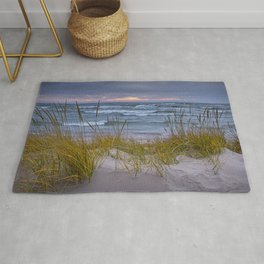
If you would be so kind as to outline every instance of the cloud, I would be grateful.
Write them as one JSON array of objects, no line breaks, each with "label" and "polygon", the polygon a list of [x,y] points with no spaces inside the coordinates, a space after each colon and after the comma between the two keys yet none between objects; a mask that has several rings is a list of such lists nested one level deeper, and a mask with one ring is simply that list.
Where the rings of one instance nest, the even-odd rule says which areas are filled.
[{"label": "cloud", "polygon": [[224,83],[210,82],[95,82],[91,83],[87,82],[88,83],[42,83],[38,99],[38,102],[43,103],[63,103],[66,101],[70,103],[78,102],[81,103],[95,103],[99,101],[104,102],[143,102],[166,101],[175,101],[205,103],[228,103],[228,99]]}]

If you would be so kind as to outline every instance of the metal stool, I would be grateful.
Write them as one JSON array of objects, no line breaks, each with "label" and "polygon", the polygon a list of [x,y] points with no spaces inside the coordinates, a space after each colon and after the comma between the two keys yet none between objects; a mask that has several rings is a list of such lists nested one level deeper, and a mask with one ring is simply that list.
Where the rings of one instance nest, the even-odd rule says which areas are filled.
[{"label": "metal stool", "polygon": [[[22,0],[18,0],[21,9],[27,28],[27,34],[23,44],[23,46],[20,53],[15,53],[7,54],[5,51],[3,43],[0,38],[0,50],[1,52],[0,57],[2,57],[4,62],[7,73],[10,81],[13,82],[16,80],[20,70],[23,58],[25,57],[36,58],[45,58],[50,57],[48,58],[60,57],[63,53],[63,49],[59,38],[53,23],[46,5],[44,0],[40,0],[40,3],[47,19],[50,27],[54,36],[59,49],[59,53],[49,54],[32,54],[26,53],[26,49],[31,35],[31,26],[26,12],[23,4]],[[9,63],[8,62],[8,57],[18,57],[18,60],[13,74],[12,74]]]}]

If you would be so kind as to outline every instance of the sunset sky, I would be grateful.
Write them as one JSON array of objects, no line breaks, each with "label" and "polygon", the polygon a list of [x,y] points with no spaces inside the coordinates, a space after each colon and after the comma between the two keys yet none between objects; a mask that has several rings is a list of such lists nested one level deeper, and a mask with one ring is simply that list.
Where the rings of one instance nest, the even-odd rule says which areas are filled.
[{"label": "sunset sky", "polygon": [[140,102],[171,101],[186,102],[209,103],[228,103],[228,99],[224,83],[218,82],[144,82],[89,82],[85,83],[42,83],[39,93],[38,99],[38,103],[63,103],[66,101],[69,103],[95,103],[99,101],[104,102]]}]

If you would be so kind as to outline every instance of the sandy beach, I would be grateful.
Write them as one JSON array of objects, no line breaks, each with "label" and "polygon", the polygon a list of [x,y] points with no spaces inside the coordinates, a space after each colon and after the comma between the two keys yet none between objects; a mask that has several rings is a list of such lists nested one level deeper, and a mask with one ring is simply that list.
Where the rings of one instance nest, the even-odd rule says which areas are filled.
[{"label": "sandy beach", "polygon": [[[66,187],[61,187],[61,193],[84,193],[107,192],[164,192],[177,191],[208,192],[220,192],[245,193],[250,191],[249,185],[242,155],[231,151],[225,148],[218,158],[219,163],[216,169],[209,159],[196,159],[185,156],[176,156],[175,164],[165,167],[162,175],[157,172],[152,168],[143,166],[139,172],[137,173],[123,163],[122,159],[129,159],[129,154],[121,151],[118,151],[119,158],[115,158],[117,150],[111,150],[108,156],[104,157],[99,166],[95,170],[90,182],[86,180],[79,184]],[[21,175],[30,180],[36,178],[34,174],[20,164],[16,180],[18,183]],[[14,192],[22,192],[16,184],[14,186]],[[53,192],[44,192],[48,194]]]},{"label": "sandy beach", "polygon": [[123,166],[121,161],[108,156],[104,160],[100,167],[95,170],[94,175],[90,183],[87,182],[67,192],[67,193],[120,192],[167,192],[171,191],[216,192],[224,192],[245,193],[250,191],[243,159],[242,155],[233,152],[227,149],[225,149],[219,158],[220,164],[216,173],[213,169],[213,165],[206,159],[195,159],[183,156],[176,157],[179,163],[166,168],[166,174],[162,177],[156,173],[147,169],[137,174],[136,176],[128,172]]}]

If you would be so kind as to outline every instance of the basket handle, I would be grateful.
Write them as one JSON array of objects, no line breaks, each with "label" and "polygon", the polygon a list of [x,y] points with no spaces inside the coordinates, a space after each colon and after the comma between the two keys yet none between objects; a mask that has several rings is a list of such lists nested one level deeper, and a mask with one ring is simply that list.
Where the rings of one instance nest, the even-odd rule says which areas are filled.
[{"label": "basket handle", "polygon": [[74,8],[77,13],[78,14],[79,14],[79,10],[78,6],[76,2],[76,0],[71,0],[71,9],[73,12]]}]

